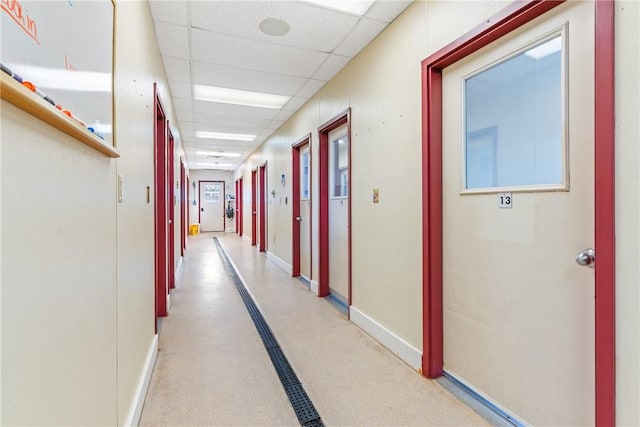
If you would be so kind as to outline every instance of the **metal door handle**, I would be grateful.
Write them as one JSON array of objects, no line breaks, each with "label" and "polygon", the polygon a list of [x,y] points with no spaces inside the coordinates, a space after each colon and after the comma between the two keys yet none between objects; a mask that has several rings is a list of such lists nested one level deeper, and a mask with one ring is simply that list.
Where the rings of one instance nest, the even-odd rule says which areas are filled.
[{"label": "metal door handle", "polygon": [[257,212],[255,211],[251,212],[255,215]]},{"label": "metal door handle", "polygon": [[577,254],[575,259],[578,264],[582,266],[592,266],[592,265],[595,261],[595,253],[594,249],[590,248],[588,248],[584,250]]},{"label": "metal door handle", "polygon": [[302,220],[302,217],[300,216],[298,216],[294,219],[299,222],[303,221]]}]

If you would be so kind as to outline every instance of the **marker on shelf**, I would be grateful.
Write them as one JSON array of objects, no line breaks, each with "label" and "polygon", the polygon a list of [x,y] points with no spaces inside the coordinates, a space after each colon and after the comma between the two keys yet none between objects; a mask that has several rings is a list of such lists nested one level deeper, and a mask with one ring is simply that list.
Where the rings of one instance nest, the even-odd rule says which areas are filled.
[{"label": "marker on shelf", "polygon": [[7,74],[13,78],[20,83],[24,82],[23,81],[22,77],[15,73],[7,67],[4,64],[0,63],[0,69]]}]

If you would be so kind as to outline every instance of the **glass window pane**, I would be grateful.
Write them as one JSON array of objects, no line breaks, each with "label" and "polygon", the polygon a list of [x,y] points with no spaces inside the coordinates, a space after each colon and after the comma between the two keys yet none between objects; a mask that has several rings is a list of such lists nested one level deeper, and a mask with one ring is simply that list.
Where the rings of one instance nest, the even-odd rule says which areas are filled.
[{"label": "glass window pane", "polygon": [[204,203],[215,203],[220,201],[220,194],[221,186],[218,184],[205,184],[203,189],[204,197]]},{"label": "glass window pane", "polygon": [[304,200],[310,199],[309,198],[310,169],[310,157],[308,148],[301,151],[301,160],[300,171],[301,175],[300,178],[301,186],[300,184],[301,191],[300,198]]},{"label": "glass window pane", "polygon": [[348,197],[348,163],[349,141],[346,132],[346,126],[342,127],[329,133],[330,163],[330,179],[331,197]]},{"label": "glass window pane", "polygon": [[561,35],[554,38],[466,79],[464,83],[464,141],[466,166],[465,181],[467,189],[562,184],[564,175],[563,162],[562,48]]}]

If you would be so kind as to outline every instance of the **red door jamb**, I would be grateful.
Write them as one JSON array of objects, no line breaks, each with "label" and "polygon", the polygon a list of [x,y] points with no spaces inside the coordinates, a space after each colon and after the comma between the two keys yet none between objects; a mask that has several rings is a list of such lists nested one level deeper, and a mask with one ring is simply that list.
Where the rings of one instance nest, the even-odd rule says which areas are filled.
[{"label": "red door jamb", "polygon": [[266,224],[266,209],[267,197],[266,168],[267,166],[265,161],[265,164],[259,167],[259,237],[259,252],[265,252],[267,248],[267,244],[266,239],[267,239]]},{"label": "red door jamb", "polygon": [[[424,350],[422,366],[423,374],[431,379],[442,375],[443,353],[442,286],[442,70],[463,58],[538,17],[564,2],[547,0],[516,2],[455,41],[422,61],[423,135],[423,189],[423,336]],[[615,184],[614,180],[615,164],[614,147],[615,143],[614,36],[614,0],[595,0],[595,177],[595,247],[598,254],[598,265],[595,271],[595,419],[598,426],[615,426]]]},{"label": "red door jamb", "polygon": [[243,185],[243,177],[238,180],[239,191],[236,196],[237,198],[237,202],[239,207],[238,212],[238,216],[237,220],[239,225],[239,236],[242,237],[243,235],[243,210],[244,206],[243,193],[244,192]]},{"label": "red door jamb", "polygon": [[301,224],[297,219],[300,215],[300,205],[301,201],[300,192],[300,150],[306,146],[310,145],[311,137],[311,133],[292,144],[292,277],[300,276],[300,244]]},{"label": "red door jamb", "polygon": [[348,163],[349,163],[348,174],[348,254],[348,306],[351,306],[352,296],[351,275],[352,277],[351,254],[351,205],[350,201],[351,195],[351,110],[348,108],[322,125],[318,130],[319,134],[319,224],[320,230],[327,230],[319,233],[319,253],[318,296],[324,297],[329,295],[329,181],[329,145],[328,136],[329,132],[346,123],[349,142]]},{"label": "red door jamb", "polygon": [[257,235],[257,229],[256,231],[257,223],[257,188],[257,170],[253,170],[251,173],[251,219],[252,223],[251,240],[251,245],[254,246],[256,245]]},{"label": "red door jamb", "polygon": [[181,256],[184,256],[186,247],[186,190],[185,186],[186,182],[186,173],[184,165],[181,157],[180,160],[180,238]]},{"label": "red door jamb", "polygon": [[166,185],[167,173],[166,163],[167,143],[167,127],[166,116],[157,91],[157,84],[154,83],[154,102],[155,106],[154,127],[154,188],[155,192],[154,203],[154,211],[155,281],[155,322],[157,334],[157,318],[166,316],[167,312],[168,276],[167,271],[168,267],[167,262],[167,213],[166,209],[167,203]]},{"label": "red door jamb", "polygon": [[175,144],[173,134],[169,126],[169,122],[167,121],[168,138],[167,155],[167,159],[168,177],[166,181],[168,198],[167,199],[167,207],[169,214],[169,218],[168,225],[169,229],[167,241],[168,264],[169,278],[169,288],[170,290],[175,288],[175,192],[174,181],[175,177],[174,170],[174,150]]}]

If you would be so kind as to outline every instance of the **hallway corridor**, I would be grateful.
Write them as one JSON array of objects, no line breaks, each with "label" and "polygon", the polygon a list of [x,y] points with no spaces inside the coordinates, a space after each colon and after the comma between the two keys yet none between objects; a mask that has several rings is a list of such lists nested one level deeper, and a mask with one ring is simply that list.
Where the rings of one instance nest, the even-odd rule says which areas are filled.
[{"label": "hallway corridor", "polygon": [[265,425],[294,426],[299,423],[262,342],[237,290],[226,271],[213,239],[215,235],[236,267],[325,425],[457,425],[488,425],[485,421],[437,384],[422,377],[353,324],[327,300],[315,297],[301,282],[291,277],[235,234],[207,233],[190,237],[181,282],[172,295],[170,316],[163,321],[159,337],[159,352],[140,421],[141,426],[216,425],[261,426]]}]

